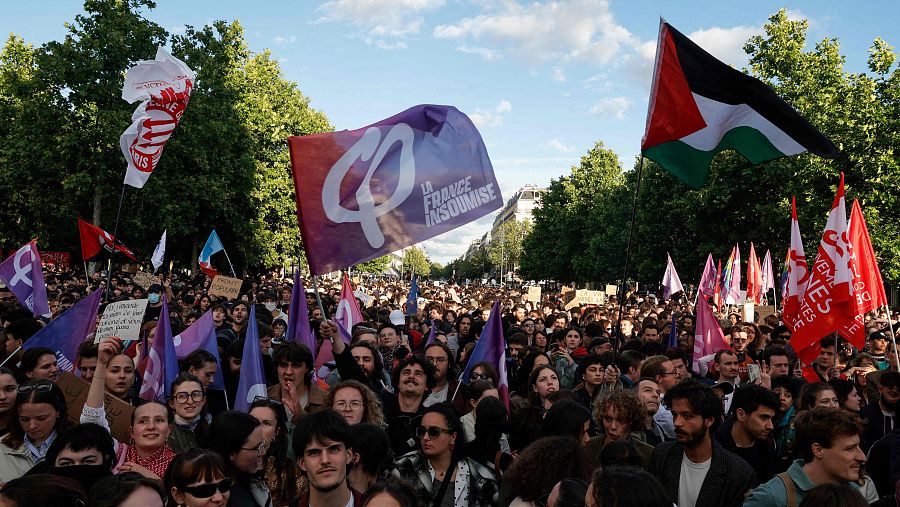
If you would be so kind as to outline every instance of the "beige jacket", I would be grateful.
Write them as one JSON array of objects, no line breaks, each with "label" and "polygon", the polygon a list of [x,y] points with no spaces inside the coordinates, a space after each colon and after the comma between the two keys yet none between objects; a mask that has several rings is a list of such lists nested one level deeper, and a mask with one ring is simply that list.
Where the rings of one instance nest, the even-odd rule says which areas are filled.
[{"label": "beige jacket", "polygon": [[0,443],[0,482],[5,483],[17,478],[21,477],[36,464],[33,460],[30,453],[26,449],[24,443],[15,449],[9,448],[6,444]]}]

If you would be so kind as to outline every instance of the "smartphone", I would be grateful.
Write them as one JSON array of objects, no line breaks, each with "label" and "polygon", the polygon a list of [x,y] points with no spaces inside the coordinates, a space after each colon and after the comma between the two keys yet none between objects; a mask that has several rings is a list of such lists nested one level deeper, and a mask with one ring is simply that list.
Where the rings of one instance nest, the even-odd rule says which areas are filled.
[{"label": "smartphone", "polygon": [[750,383],[755,383],[760,377],[760,366],[756,364],[748,364],[748,374]]}]

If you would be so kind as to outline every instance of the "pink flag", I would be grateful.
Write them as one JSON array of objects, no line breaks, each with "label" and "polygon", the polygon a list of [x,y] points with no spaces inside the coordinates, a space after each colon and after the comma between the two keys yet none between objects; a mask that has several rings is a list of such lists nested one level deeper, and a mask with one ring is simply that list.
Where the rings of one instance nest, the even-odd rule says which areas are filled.
[{"label": "pink flag", "polygon": [[699,293],[704,297],[711,297],[715,295],[717,282],[717,271],[711,254],[709,254],[699,285]]},{"label": "pink flag", "polygon": [[32,241],[21,247],[11,256],[0,264],[0,277],[9,289],[16,296],[19,301],[31,311],[33,316],[50,315],[46,286],[42,270],[42,264],[40,254],[36,246],[36,241]]},{"label": "pink flag", "polygon": [[683,287],[679,277],[676,271],[672,260],[669,254],[667,252],[667,266],[662,281],[663,289],[663,296],[664,300],[668,300],[672,294],[683,291]]},{"label": "pink flag", "polygon": [[762,265],[762,292],[765,294],[771,289],[775,288],[771,254],[770,250],[767,250]]},{"label": "pink flag", "polygon": [[790,240],[790,247],[787,257],[787,280],[784,287],[782,320],[788,327],[793,328],[799,317],[800,302],[804,298],[809,277],[809,273],[798,223],[796,208],[796,199],[792,196],[792,214]]},{"label": "pink flag", "polygon": [[[853,286],[853,274],[851,268],[852,245],[849,240],[848,227],[844,191],[844,178],[842,172],[840,183],[819,246],[816,258],[803,300],[800,303],[799,317],[795,323],[791,341],[795,351],[802,351],[812,343],[840,329],[842,335],[856,346],[861,348],[865,341],[865,329],[855,321],[859,313]],[[803,362],[810,362],[802,357]]]},{"label": "pink flag", "polygon": [[741,275],[740,266],[741,264],[739,246],[736,244],[732,252],[732,258],[730,258],[728,266],[725,270],[732,269],[728,285],[726,288],[725,303],[728,304],[739,304],[741,301],[740,291]]},{"label": "pink flag", "polygon": [[345,343],[349,344],[352,337],[352,329],[355,324],[364,321],[354,293],[353,288],[346,273],[344,275],[341,295],[333,321],[337,324],[342,337]]},{"label": "pink flag", "polygon": [[698,299],[696,310],[695,336],[692,367],[693,371],[698,374],[700,373],[699,364],[702,357],[712,354],[727,347],[725,342],[723,333],[714,315],[705,298],[702,297]]}]

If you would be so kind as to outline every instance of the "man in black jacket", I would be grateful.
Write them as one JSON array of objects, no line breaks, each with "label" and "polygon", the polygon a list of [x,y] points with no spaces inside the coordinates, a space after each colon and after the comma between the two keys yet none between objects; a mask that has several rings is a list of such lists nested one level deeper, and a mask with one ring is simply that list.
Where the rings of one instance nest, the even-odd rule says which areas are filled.
[{"label": "man in black jacket", "polygon": [[732,412],[717,432],[718,440],[724,448],[746,461],[756,472],[757,479],[754,486],[769,481],[778,471],[779,460],[776,453],[774,440],[771,435],[774,427],[774,418],[780,408],[780,398],[775,392],[758,385],[750,384],[739,387],[735,390],[731,408]]},{"label": "man in black jacket", "polygon": [[741,505],[745,494],[755,482],[756,475],[753,469],[743,460],[725,449],[710,436],[710,429],[722,414],[722,402],[709,387],[696,380],[688,379],[679,383],[665,394],[665,405],[672,411],[676,442],[665,442],[656,447],[651,456],[649,471],[659,479],[669,495],[671,501],[681,507],[728,507]]}]

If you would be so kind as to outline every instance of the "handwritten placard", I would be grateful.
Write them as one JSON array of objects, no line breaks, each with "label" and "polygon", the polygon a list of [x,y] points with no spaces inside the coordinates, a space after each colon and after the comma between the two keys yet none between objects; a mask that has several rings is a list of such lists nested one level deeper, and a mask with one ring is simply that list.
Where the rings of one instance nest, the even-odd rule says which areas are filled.
[{"label": "handwritten placard", "polygon": [[[68,408],[67,412],[69,421],[75,424],[80,423],[80,417],[87,399],[90,384],[68,372],[62,372],[56,382],[64,394]],[[112,395],[107,393],[104,400],[107,420],[109,424],[111,435],[121,442],[128,442],[131,438],[129,432],[130,421],[134,406]]]},{"label": "handwritten placard", "polygon": [[616,296],[617,294],[617,285],[607,284],[605,288],[605,292],[607,296]]},{"label": "handwritten placard", "polygon": [[98,325],[95,335],[95,343],[99,343],[112,336],[120,337],[124,340],[136,340],[140,338],[140,331],[147,305],[148,299],[139,299],[112,303],[107,306]]},{"label": "handwritten placard", "polygon": [[158,277],[151,273],[147,272],[136,272],[132,278],[133,284],[142,287],[146,290],[154,283],[159,283]]},{"label": "handwritten placard", "polygon": [[235,299],[239,295],[242,284],[242,280],[237,278],[233,278],[221,275],[216,275],[213,279],[208,292],[212,296],[222,296],[231,299]]},{"label": "handwritten placard", "polygon": [[541,299],[541,286],[529,286],[527,296],[527,301],[535,303],[539,303]]}]

